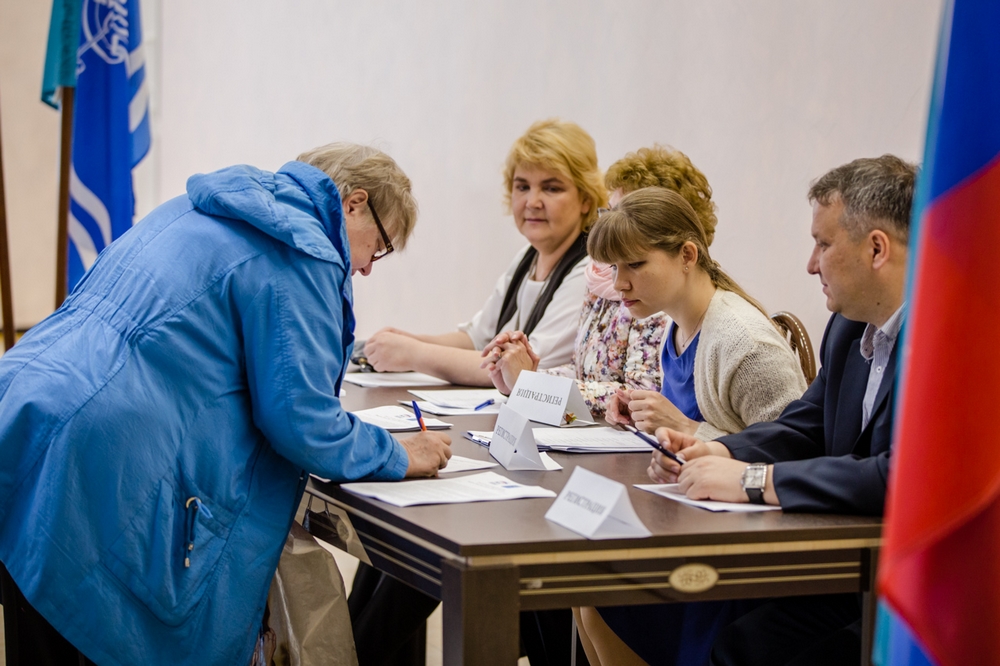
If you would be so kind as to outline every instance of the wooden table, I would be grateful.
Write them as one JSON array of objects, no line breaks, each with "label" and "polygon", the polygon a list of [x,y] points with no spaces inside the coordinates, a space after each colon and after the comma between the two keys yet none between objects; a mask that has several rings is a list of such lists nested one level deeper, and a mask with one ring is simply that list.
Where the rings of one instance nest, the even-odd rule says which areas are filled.
[{"label": "wooden table", "polygon": [[[330,506],[329,525],[313,519],[313,533],[359,538],[374,566],[444,602],[444,665],[515,665],[518,655],[518,610],[562,608],[585,605],[613,605],[854,592],[864,593],[863,663],[869,663],[875,605],[873,590],[881,530],[880,518],[782,513],[715,513],[689,507],[632,487],[633,483],[646,483],[647,453],[624,454],[551,454],[565,469],[560,472],[513,472],[493,468],[518,482],[542,486],[558,492],[578,465],[627,485],[634,509],[653,534],[652,538],[590,541],[543,518],[553,499],[534,499],[400,508],[345,492],[336,484],[311,481],[307,491]],[[488,450],[461,437],[467,429],[490,430],[496,416],[438,417],[456,425],[449,431],[456,454],[489,460]],[[347,384],[344,406],[352,411],[412,398],[403,389],[364,389]]]}]

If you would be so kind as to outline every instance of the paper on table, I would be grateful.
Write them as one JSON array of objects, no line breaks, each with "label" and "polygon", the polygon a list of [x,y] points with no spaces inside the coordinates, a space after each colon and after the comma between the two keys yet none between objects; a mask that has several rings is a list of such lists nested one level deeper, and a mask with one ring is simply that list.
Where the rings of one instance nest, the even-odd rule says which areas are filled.
[{"label": "paper on table", "polygon": [[679,484],[635,484],[635,487],[682,503],[716,512],[726,511],[737,512],[754,512],[782,510],[778,506],[747,503],[740,503],[709,500],[699,500],[691,499],[679,491]]},{"label": "paper on table", "polygon": [[[410,390],[409,392],[421,400],[433,405],[430,409],[437,409],[442,408],[454,411],[432,411],[432,413],[449,415],[484,414],[497,413],[500,405],[508,399],[495,389],[466,389],[464,390]],[[492,400],[495,402],[479,410],[474,409],[488,400]],[[421,410],[425,409],[421,403]]]},{"label": "paper on table", "polygon": [[449,385],[447,381],[421,373],[413,372],[387,373],[371,373],[354,372],[345,374],[344,381],[363,387],[409,387]]},{"label": "paper on table", "polygon": [[465,433],[466,438],[476,443],[487,447],[491,444],[492,436],[492,431],[482,431],[470,430]]},{"label": "paper on table", "polygon": [[[495,403],[487,406],[479,410],[464,408],[456,408],[444,406],[422,400],[418,400],[417,403],[422,412],[438,415],[451,416],[476,415],[485,414],[498,414],[501,403]],[[411,401],[399,400],[400,404],[409,405]]]},{"label": "paper on table", "polygon": [[447,466],[439,470],[439,474],[470,471],[489,468],[499,466],[496,462],[474,459],[456,455],[452,455],[448,462]]},{"label": "paper on table", "polygon": [[[420,427],[415,415],[409,411],[401,407],[393,405],[387,405],[354,412],[352,413],[364,422],[386,429],[391,432],[419,431]],[[450,428],[452,424],[431,418],[424,418],[425,426],[429,429],[445,429]]]},{"label": "paper on table", "polygon": [[394,482],[354,483],[341,485],[344,490],[360,495],[371,497],[399,507],[426,504],[438,504],[509,500],[524,498],[549,498],[557,496],[553,491],[537,486],[530,486],[519,484],[495,472],[484,472],[462,477]]},{"label": "paper on table", "polygon": [[586,430],[570,430],[551,428],[534,428],[533,432],[534,438],[539,447],[550,450],[575,453],[628,452],[644,452],[651,453],[653,449],[631,433],[610,428],[598,428]]},{"label": "paper on table", "polygon": [[563,466],[551,458],[548,453],[544,452],[539,452],[539,455],[546,470],[547,471],[555,471],[563,469]]}]

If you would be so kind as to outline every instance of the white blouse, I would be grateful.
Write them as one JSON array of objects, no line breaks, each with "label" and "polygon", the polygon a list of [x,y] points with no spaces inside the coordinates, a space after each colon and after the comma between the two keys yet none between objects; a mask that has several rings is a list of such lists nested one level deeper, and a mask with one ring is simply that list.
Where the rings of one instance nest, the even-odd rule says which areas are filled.
[{"label": "white blouse", "polygon": [[[581,305],[586,294],[585,270],[591,259],[586,255],[566,275],[529,338],[532,348],[540,357],[539,369],[555,367],[569,362],[573,357],[574,344]],[[459,325],[459,329],[469,335],[476,349],[480,350],[494,338],[497,324],[506,291],[516,269],[530,245],[517,253],[506,271],[497,281],[493,291],[480,311],[475,314],[471,321]],[[516,298],[517,308],[512,318],[503,328],[508,331],[518,330],[526,320],[545,285],[545,281],[536,281],[525,278],[522,282]]]}]

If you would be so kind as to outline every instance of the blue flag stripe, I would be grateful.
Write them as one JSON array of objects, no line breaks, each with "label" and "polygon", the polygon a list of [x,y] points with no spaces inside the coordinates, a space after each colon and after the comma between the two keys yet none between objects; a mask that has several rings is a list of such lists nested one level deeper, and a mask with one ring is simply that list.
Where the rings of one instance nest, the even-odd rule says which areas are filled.
[{"label": "blue flag stripe", "polygon": [[1000,22],[1000,3],[993,0],[972,0],[949,3],[950,15],[946,9],[945,28],[950,18],[950,40],[943,41],[939,59],[943,58],[944,79],[939,79],[935,86],[941,93],[936,123],[932,113],[931,124],[936,127],[935,136],[927,135],[934,151],[929,155],[934,163],[924,163],[931,180],[927,201],[934,200],[988,164],[1000,151],[1000,96],[1000,37],[997,33]]},{"label": "blue flag stripe", "polygon": [[77,58],[76,102],[74,117],[71,193],[73,218],[71,234],[75,255],[70,262],[69,287],[75,286],[93,262],[96,254],[132,227],[134,214],[134,196],[132,186],[132,168],[147,154],[150,144],[149,93],[139,16],[139,0],[117,0],[108,3],[85,0],[81,8]]}]

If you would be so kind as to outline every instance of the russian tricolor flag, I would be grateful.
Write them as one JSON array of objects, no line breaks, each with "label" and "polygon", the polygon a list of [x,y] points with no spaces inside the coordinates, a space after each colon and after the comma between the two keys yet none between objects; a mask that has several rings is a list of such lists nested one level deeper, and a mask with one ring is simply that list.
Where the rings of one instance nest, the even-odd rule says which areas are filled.
[{"label": "russian tricolor flag", "polygon": [[875,661],[883,666],[926,664],[957,666],[1000,664],[1000,231],[1000,3],[996,0],[951,0],[944,12],[925,151],[912,222],[908,301],[911,312],[904,336],[902,384],[886,513],[885,540],[879,571],[880,612]]}]

